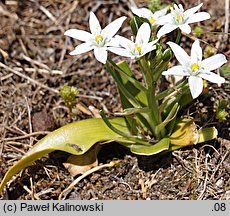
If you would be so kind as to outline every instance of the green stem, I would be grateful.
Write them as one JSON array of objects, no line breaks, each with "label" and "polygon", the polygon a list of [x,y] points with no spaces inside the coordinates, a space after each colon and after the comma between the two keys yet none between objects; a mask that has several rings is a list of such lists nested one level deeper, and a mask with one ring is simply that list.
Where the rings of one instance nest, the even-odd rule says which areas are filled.
[{"label": "green stem", "polygon": [[181,37],[181,31],[178,27],[178,31],[176,39],[176,43],[179,44]]},{"label": "green stem", "polygon": [[156,99],[159,100],[161,100],[165,98],[171,94],[171,93],[179,91],[181,89],[183,92],[183,89],[187,83],[187,81],[185,80],[183,81],[174,87],[167,89],[162,92],[160,92],[160,93],[156,95]]},{"label": "green stem", "polygon": [[152,72],[147,60],[146,61],[145,57],[142,57],[138,62],[143,73],[144,78],[147,89],[147,99],[150,116],[150,124],[151,130],[155,136],[158,140],[161,139],[161,138],[163,134],[157,132],[156,130],[156,126],[162,122],[159,122],[160,119],[159,114],[159,109],[157,101],[155,96],[156,84],[153,80]]},{"label": "green stem", "polygon": [[126,138],[130,141],[144,145],[148,145],[146,146],[152,145],[149,142],[142,139],[138,137],[129,135],[130,134],[127,134],[122,131],[121,131],[113,126],[106,117],[104,112],[102,111],[100,111],[100,114],[102,118],[105,123],[111,130],[125,138]]}]

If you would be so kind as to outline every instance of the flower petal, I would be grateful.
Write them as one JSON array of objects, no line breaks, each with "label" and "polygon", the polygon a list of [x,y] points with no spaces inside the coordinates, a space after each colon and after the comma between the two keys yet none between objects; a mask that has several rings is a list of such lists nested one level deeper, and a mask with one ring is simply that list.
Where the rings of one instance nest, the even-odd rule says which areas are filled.
[{"label": "flower petal", "polygon": [[110,47],[109,46],[108,51],[110,51],[118,55],[131,58],[135,58],[135,56],[128,50],[123,48],[117,47]]},{"label": "flower petal", "polygon": [[135,46],[135,44],[130,40],[124,37],[117,35],[116,34],[115,38],[118,42],[119,40],[119,45],[129,50],[132,50]]},{"label": "flower petal", "polygon": [[185,11],[184,14],[186,17],[190,17],[192,15],[196,12],[202,7],[203,3],[202,3],[198,5]]},{"label": "flower petal", "polygon": [[109,39],[111,39],[117,32],[120,28],[123,22],[125,21],[126,17],[124,16],[121,17],[115,20],[108,25],[102,30],[102,34],[108,38]]},{"label": "flower petal", "polygon": [[185,71],[183,66],[179,65],[177,66],[175,66],[170,68],[166,71],[163,72],[162,75],[168,75],[183,76],[188,76],[189,74],[189,73]]},{"label": "flower petal", "polygon": [[151,12],[152,11],[146,8],[141,8],[131,7],[131,11],[136,15],[140,17],[148,18],[154,14]]},{"label": "flower petal", "polygon": [[178,26],[177,25],[169,24],[165,24],[165,25],[161,27],[157,34],[157,38],[159,38],[165,34],[169,33],[176,29]]},{"label": "flower petal", "polygon": [[94,50],[94,54],[96,59],[100,62],[104,64],[106,64],[107,58],[107,48],[103,47],[95,47]]},{"label": "flower petal", "polygon": [[144,55],[149,52],[155,49],[156,49],[156,45],[155,47],[154,44],[157,43],[158,39],[155,40],[143,45],[142,48]]},{"label": "flower petal", "polygon": [[211,71],[216,69],[220,67],[227,62],[227,60],[225,56],[226,55],[221,54],[217,54],[215,55],[203,60],[201,66],[207,71]]},{"label": "flower petal", "polygon": [[164,16],[167,12],[168,9],[166,8],[164,8],[160,10],[155,12],[154,15],[155,18],[157,19]]},{"label": "flower petal", "polygon": [[74,49],[74,50],[70,52],[70,55],[76,55],[84,53],[89,51],[93,49],[94,48],[91,44],[87,43],[83,43],[79,45]]},{"label": "flower petal", "polygon": [[191,94],[193,98],[194,99],[198,97],[202,92],[203,88],[203,82],[202,78],[195,76],[190,76],[188,79],[189,86]]},{"label": "flower petal", "polygon": [[225,82],[225,79],[217,74],[216,74],[212,72],[205,72],[207,73],[202,73],[198,74],[198,76],[209,81],[213,83],[217,83],[220,84]]},{"label": "flower petal", "polygon": [[195,14],[194,14],[188,19],[186,23],[189,23],[187,24],[203,21],[209,19],[210,19],[210,14],[206,12],[200,12]]},{"label": "flower petal", "polygon": [[142,52],[141,56],[145,55],[145,54],[150,52],[155,49],[156,49],[156,45],[155,47],[154,43],[147,43],[149,44],[144,44],[142,47]]},{"label": "flower petal", "polygon": [[157,18],[156,24],[161,25],[169,24],[173,24],[174,22],[174,20],[172,14],[168,14],[164,16],[163,16],[158,19]]},{"label": "flower petal", "polygon": [[99,22],[95,14],[91,11],[90,13],[89,24],[90,30],[93,35],[97,35],[100,34],[101,30],[101,27]]},{"label": "flower petal", "polygon": [[175,43],[171,42],[166,43],[169,45],[173,52],[174,52],[175,56],[182,66],[187,67],[190,65],[190,58],[186,52],[181,47]]},{"label": "flower petal", "polygon": [[179,25],[179,27],[181,30],[183,32],[187,34],[188,34],[192,31],[191,30],[190,26],[186,23],[185,24]]},{"label": "flower petal", "polygon": [[148,23],[143,23],[138,30],[136,37],[136,41],[134,41],[138,44],[148,43],[149,41],[150,36],[151,32],[151,31],[150,27]]},{"label": "flower petal", "polygon": [[119,47],[120,45],[120,40],[119,42],[118,38],[114,38],[116,37],[112,38],[111,37],[110,41],[105,44],[105,46],[110,47],[108,46],[115,47]]},{"label": "flower petal", "polygon": [[191,51],[191,63],[194,64],[192,63],[197,63],[199,65],[198,63],[200,63],[202,59],[202,50],[200,46],[199,40],[197,39],[196,39],[192,46]]},{"label": "flower petal", "polygon": [[72,29],[68,29],[70,30],[65,31],[64,35],[68,36],[81,41],[89,41],[92,37],[92,35],[88,32],[82,30]]}]

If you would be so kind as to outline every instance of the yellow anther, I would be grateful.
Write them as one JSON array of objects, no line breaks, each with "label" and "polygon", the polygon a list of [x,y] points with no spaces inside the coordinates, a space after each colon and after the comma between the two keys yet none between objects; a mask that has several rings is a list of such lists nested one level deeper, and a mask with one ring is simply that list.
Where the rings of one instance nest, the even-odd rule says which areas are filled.
[{"label": "yellow anther", "polygon": [[193,64],[191,70],[192,68],[192,72],[197,72],[195,71],[199,70],[200,67],[199,66],[197,63],[195,63]]},{"label": "yellow anther", "polygon": [[98,44],[102,42],[103,41],[103,37],[101,35],[97,35],[95,38],[95,39]]},{"label": "yellow anther", "polygon": [[141,50],[142,51],[140,46],[137,45],[134,49],[135,54],[137,51],[140,55],[141,54]]},{"label": "yellow anther", "polygon": [[153,18],[152,18],[148,21],[152,24],[153,24],[157,21]]},{"label": "yellow anther", "polygon": [[179,15],[177,15],[176,18],[177,22],[179,22],[183,21],[183,17]]}]

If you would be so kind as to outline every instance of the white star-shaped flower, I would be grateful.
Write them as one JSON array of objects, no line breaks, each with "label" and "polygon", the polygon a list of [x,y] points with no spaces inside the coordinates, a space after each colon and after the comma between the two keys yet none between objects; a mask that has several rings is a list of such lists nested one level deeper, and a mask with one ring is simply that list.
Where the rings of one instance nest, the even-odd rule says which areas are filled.
[{"label": "white star-shaped flower", "polygon": [[109,46],[117,46],[116,42],[113,37],[117,32],[126,18],[125,16],[119,18],[115,20],[104,28],[102,30],[99,22],[97,18],[93,12],[90,12],[89,25],[91,33],[81,30],[75,29],[71,29],[67,30],[64,34],[75,39],[85,42],[76,47],[71,53],[70,51],[70,55],[76,55],[81,54],[87,52],[91,50],[94,50],[94,54],[96,59],[100,62],[104,64],[106,63],[107,59],[107,51]]},{"label": "white star-shaped flower", "polygon": [[156,26],[157,25],[157,21],[160,17],[164,16],[167,12],[167,8],[165,8],[161,10],[154,12],[154,13],[150,10],[146,8],[141,8],[131,7],[132,12],[139,17],[142,17],[148,19],[152,26]]},{"label": "white star-shaped flower", "polygon": [[191,50],[191,57],[178,45],[172,42],[167,43],[175,54],[175,56],[181,65],[175,66],[162,73],[164,75],[189,76],[188,77],[188,81],[191,94],[194,99],[198,97],[202,93],[203,87],[203,79],[207,80],[211,82],[220,84],[225,82],[224,78],[210,71],[214,70],[220,67],[227,62],[226,57],[222,54],[217,54],[206,59],[202,60],[202,50],[199,43],[198,38],[193,44]]},{"label": "white star-shaped flower", "polygon": [[108,50],[118,55],[122,56],[129,57],[132,59],[139,58],[143,56],[147,53],[150,52],[156,48],[156,46],[154,45],[158,40],[159,39],[149,42],[151,34],[151,30],[149,24],[147,23],[143,23],[140,28],[139,28],[137,33],[135,42],[131,40],[125,38],[119,35],[115,36],[115,41],[116,39],[118,44],[119,42],[120,47],[109,47]]},{"label": "white star-shaped flower", "polygon": [[183,7],[180,3],[178,7],[175,3],[173,8],[171,8],[171,13],[161,17],[157,20],[157,24],[159,25],[163,25],[160,29],[157,34],[158,39],[159,38],[163,35],[168,33],[176,29],[176,28],[180,28],[181,31],[188,34],[191,32],[191,28],[190,28],[189,24],[209,19],[210,17],[209,13],[205,12],[200,12],[196,13],[200,8],[203,4],[202,3],[197,6],[189,9],[185,11]]}]

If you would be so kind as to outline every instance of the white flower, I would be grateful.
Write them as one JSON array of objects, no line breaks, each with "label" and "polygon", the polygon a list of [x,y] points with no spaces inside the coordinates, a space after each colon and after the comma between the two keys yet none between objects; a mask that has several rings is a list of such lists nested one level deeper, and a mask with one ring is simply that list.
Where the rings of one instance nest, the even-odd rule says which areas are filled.
[{"label": "white flower", "polygon": [[132,12],[136,15],[140,17],[142,17],[148,19],[152,26],[153,26],[157,25],[157,21],[160,17],[164,16],[167,12],[167,8],[165,8],[161,10],[157,11],[154,13],[150,10],[146,8],[141,8],[131,7]]},{"label": "white flower", "polygon": [[226,57],[222,54],[217,54],[206,59],[202,60],[202,50],[199,43],[198,38],[193,44],[191,50],[191,57],[178,45],[172,42],[167,43],[171,48],[175,55],[175,56],[181,65],[175,66],[162,73],[164,75],[189,76],[188,77],[188,81],[191,94],[193,98],[197,98],[202,92],[203,88],[203,79],[207,80],[211,82],[220,84],[225,82],[224,78],[214,73],[209,71],[214,70],[220,67],[227,62]]},{"label": "white flower", "polygon": [[140,28],[139,28],[137,33],[135,42],[134,42],[123,37],[117,35],[115,38],[118,42],[120,45],[120,47],[109,47],[108,50],[114,53],[122,56],[129,57],[132,59],[137,58],[139,58],[149,52],[150,52],[156,48],[156,47],[154,44],[159,40],[155,40],[150,42],[149,41],[151,35],[151,31],[150,27],[148,23],[143,23]]},{"label": "white flower", "polygon": [[94,54],[97,60],[102,63],[105,64],[107,60],[107,52],[108,46],[112,45],[116,46],[115,42],[116,42],[113,37],[117,32],[126,18],[124,16],[119,18],[115,20],[104,28],[102,30],[99,22],[97,18],[93,12],[90,12],[89,25],[91,33],[81,30],[73,29],[67,30],[64,34],[73,38],[84,42],[76,47],[71,53],[70,51],[70,55],[76,55],[84,53],[89,51],[93,49],[94,50]]},{"label": "white flower", "polygon": [[205,12],[200,12],[196,13],[200,8],[203,4],[202,3],[197,6],[184,11],[183,7],[180,3],[178,7],[175,3],[173,8],[171,8],[171,13],[159,18],[157,22],[158,25],[164,25],[160,29],[157,34],[158,39],[159,38],[163,35],[168,33],[176,29],[176,28],[180,28],[182,32],[184,32],[188,34],[192,31],[189,25],[191,23],[199,22],[210,18],[210,17],[209,13]]}]

